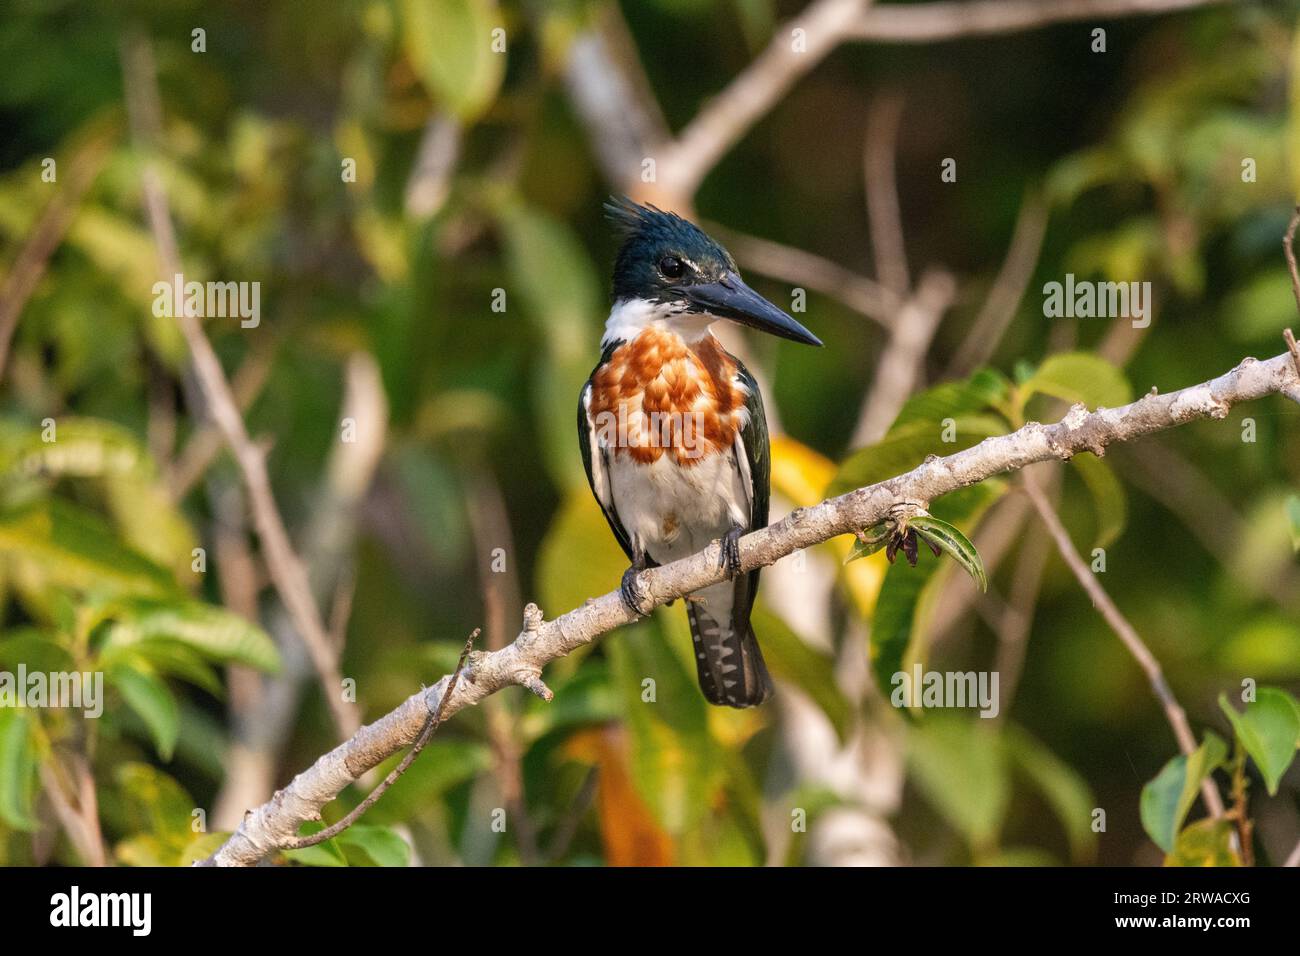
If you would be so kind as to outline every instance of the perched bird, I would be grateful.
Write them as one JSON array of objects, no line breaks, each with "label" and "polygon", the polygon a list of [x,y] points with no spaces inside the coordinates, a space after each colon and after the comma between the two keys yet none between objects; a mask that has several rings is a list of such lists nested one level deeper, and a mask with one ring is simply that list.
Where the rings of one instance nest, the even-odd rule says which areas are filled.
[{"label": "perched bird", "polygon": [[700,687],[710,703],[741,708],[760,704],[771,691],[770,680],[750,622],[760,572],[739,573],[739,537],[767,525],[769,502],[769,438],[759,386],[743,365],[723,348],[710,329],[715,320],[726,319],[805,344],[822,345],[810,331],[743,283],[731,254],[696,226],[672,213],[622,199],[606,202],[607,217],[622,237],[613,275],[613,306],[603,335],[601,361],[582,390],[577,414],[580,446],[590,485],[617,540],[632,562],[622,579],[620,594],[633,613],[641,614],[640,570],[686,557],[718,539],[729,580],[694,593],[686,600]]}]

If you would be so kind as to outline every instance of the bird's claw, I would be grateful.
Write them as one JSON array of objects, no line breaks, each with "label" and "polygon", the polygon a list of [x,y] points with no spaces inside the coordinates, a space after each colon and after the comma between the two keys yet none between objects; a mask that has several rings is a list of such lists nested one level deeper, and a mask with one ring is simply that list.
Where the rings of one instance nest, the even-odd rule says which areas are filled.
[{"label": "bird's claw", "polygon": [[634,565],[626,570],[622,577],[619,590],[620,596],[625,606],[635,615],[639,617],[646,615],[640,608],[646,597],[639,581],[640,569]]},{"label": "bird's claw", "polygon": [[745,529],[739,526],[735,526],[720,539],[719,568],[723,568],[728,578],[733,578],[740,573],[741,563],[739,548],[739,539],[743,536]]}]

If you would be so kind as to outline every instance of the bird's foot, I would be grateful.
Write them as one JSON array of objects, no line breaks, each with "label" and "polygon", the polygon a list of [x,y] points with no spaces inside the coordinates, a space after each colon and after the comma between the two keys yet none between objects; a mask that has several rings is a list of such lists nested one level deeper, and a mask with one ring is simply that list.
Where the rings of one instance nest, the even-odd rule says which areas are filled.
[{"label": "bird's foot", "polygon": [[720,539],[720,546],[719,567],[724,569],[728,578],[733,578],[740,573],[741,563],[739,549],[739,540],[744,534],[746,529],[737,524]]},{"label": "bird's foot", "polygon": [[624,604],[635,616],[642,617],[646,614],[641,607],[646,597],[639,581],[639,574],[645,567],[634,564],[623,573],[619,590],[620,596]]}]

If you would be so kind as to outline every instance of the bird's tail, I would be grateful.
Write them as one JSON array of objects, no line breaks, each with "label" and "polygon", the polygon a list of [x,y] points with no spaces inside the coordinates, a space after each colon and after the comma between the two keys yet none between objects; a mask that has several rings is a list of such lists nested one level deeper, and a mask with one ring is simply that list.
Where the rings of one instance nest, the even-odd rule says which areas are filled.
[{"label": "bird's tail", "polygon": [[695,592],[687,607],[700,686],[705,696],[712,704],[743,708],[760,704],[770,695],[772,687],[762,654],[750,623],[748,600],[741,614],[732,613],[737,603],[743,599],[742,590],[727,582]]}]

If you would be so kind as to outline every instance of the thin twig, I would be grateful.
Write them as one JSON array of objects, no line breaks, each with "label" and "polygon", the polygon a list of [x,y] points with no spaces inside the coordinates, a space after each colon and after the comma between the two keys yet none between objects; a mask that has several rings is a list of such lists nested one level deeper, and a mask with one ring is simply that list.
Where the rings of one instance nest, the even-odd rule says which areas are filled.
[{"label": "thin twig", "polygon": [[1016,314],[1038,262],[1048,218],[1048,206],[1038,191],[1030,189],[1022,202],[1004,260],[987,297],[964,340],[949,365],[946,374],[953,378],[963,377],[989,361]]},{"label": "thin twig", "polygon": [[881,284],[832,261],[800,249],[770,240],[744,234],[718,224],[708,223],[705,228],[732,252],[742,267],[785,282],[814,291],[833,299],[868,318],[887,330],[893,328],[903,300]]},{"label": "thin twig", "polygon": [[890,336],[877,363],[877,370],[862,405],[851,443],[857,448],[874,443],[883,436],[913,390],[922,379],[924,358],[957,291],[954,277],[942,271],[926,272],[914,294],[909,295],[910,283],[895,169],[897,136],[904,104],[900,95],[890,95],[873,102],[868,119],[864,155],[864,178],[868,220],[877,275],[882,285],[904,301],[890,329]]},{"label": "thin twig", "polygon": [[313,834],[291,841],[283,847],[288,850],[300,849],[318,844],[332,838],[355,823],[407,770],[441,725],[446,702],[454,692],[468,657],[473,648],[473,643],[480,633],[480,629],[475,628],[467,639],[445,692],[441,695],[437,707],[428,716],[417,739],[402,760],[364,800],[337,822]]},{"label": "thin twig", "polygon": [[[978,549],[990,579],[1022,538],[1030,509],[1027,501],[1017,496],[1004,496],[998,500],[976,526],[972,538]],[[980,592],[973,579],[966,575],[953,577],[951,586],[942,589],[928,622],[928,631],[935,646],[943,642],[972,607],[976,607]]]},{"label": "thin twig", "polygon": [[48,798],[63,829],[85,866],[98,867],[106,866],[108,861],[100,826],[93,775],[87,762],[79,753],[69,756],[73,767],[68,771],[72,779],[65,783],[61,776],[63,768],[56,757],[43,761],[40,766],[42,790]]},{"label": "thin twig", "polygon": [[[498,484],[488,469],[480,467],[470,470],[467,492],[470,525],[475,544],[489,650],[498,650],[508,644],[507,621],[518,613],[520,598],[512,533],[506,508]],[[521,748],[517,740],[518,720],[511,703],[505,697],[495,696],[485,702],[487,713],[486,727],[494,755],[494,774],[503,800],[513,822],[512,829],[521,861],[529,867],[539,862],[535,828],[528,813],[524,789]],[[505,565],[499,573],[494,566],[496,548],[503,550]]]},{"label": "thin twig", "polygon": [[548,859],[553,863],[559,862],[567,853],[577,832],[582,819],[591,805],[599,778],[599,764],[590,767],[569,809],[554,835],[548,851]]},{"label": "thin twig", "polygon": [[1297,261],[1294,249],[1294,240],[1297,230],[1300,225],[1300,206],[1296,206],[1293,211],[1283,237],[1283,250],[1291,280],[1293,294],[1296,300],[1297,308],[1300,309],[1300,272],[1297,267]]},{"label": "thin twig", "polygon": [[[1197,749],[1196,740],[1185,713],[1165,679],[1160,663],[1110,597],[1080,555],[1063,524],[1043,492],[1028,472],[1022,472],[1020,483],[1055,543],[1059,553],[1097,609],[1146,674],[1156,697],[1164,710],[1182,752],[1189,755]],[[1213,817],[1221,817],[1225,811],[1222,799],[1212,779],[1205,779],[1201,788],[1207,809]]]},{"label": "thin twig", "polygon": [[[206,472],[224,446],[221,430],[206,417],[196,428],[168,470],[167,484],[172,500],[180,501]],[[261,337],[236,370],[231,380],[231,390],[241,415],[246,413],[259,396],[269,379],[275,356],[275,348],[271,337]]]},{"label": "thin twig", "polygon": [[904,102],[903,97],[896,93],[879,97],[872,102],[867,119],[863,159],[864,181],[869,229],[876,275],[880,283],[901,298],[907,295],[910,283],[896,174],[896,149]]},{"label": "thin twig", "polygon": [[[340,419],[355,422],[354,441],[337,441],[330,451],[319,488],[314,489],[305,526],[299,531],[299,552],[310,557],[308,572],[314,600],[331,606],[330,647],[341,656],[347,632],[348,601],[338,601],[339,585],[351,575],[360,505],[372,483],[386,444],[388,412],[378,364],[370,353],[356,352],[347,359]],[[271,602],[264,615],[268,629],[280,647],[283,667],[273,678],[249,672],[247,681],[238,669],[231,668],[231,765],[212,815],[220,829],[235,829],[247,808],[262,803],[272,794],[275,772],[295,723],[305,685],[316,676],[291,618],[281,600]],[[238,530],[240,548],[246,538],[242,485],[232,485],[237,500],[224,493],[210,495],[214,512],[223,516],[222,526]],[[222,536],[216,537],[222,589],[233,572],[249,576],[250,565],[236,557],[234,567],[226,567],[231,548],[221,549]],[[246,616],[257,616],[256,590],[263,585],[259,579],[244,586],[255,587],[252,604],[244,600],[227,606]],[[209,474],[209,488],[226,480],[224,472]],[[235,689],[248,690],[236,698]]]},{"label": "thin twig", "polygon": [[[1051,546],[1050,538],[1039,526],[1027,530],[1015,564],[1006,604],[994,623],[998,639],[995,668],[1000,677],[1000,691],[1002,698],[999,709],[999,718],[1005,717],[1014,701],[1022,673],[1039,593]],[[1045,471],[1054,466],[1049,463],[1037,466]],[[1053,485],[1057,476],[1051,475]]]},{"label": "thin twig", "polygon": [[877,362],[876,371],[864,400],[852,441],[853,447],[862,447],[878,441],[887,431],[903,405],[921,380],[924,360],[938,328],[956,293],[956,282],[952,275],[943,271],[933,270],[923,275],[913,296],[905,302],[898,314],[889,338]]},{"label": "thin twig", "polygon": [[[306,567],[293,548],[275,501],[262,449],[251,440],[227,378],[197,316],[184,307],[176,317],[191,354],[193,368],[209,410],[241,470],[247,486],[255,523],[274,585],[291,616],[315,668],[340,737],[348,738],[361,725],[355,708],[343,700],[341,674],[309,582]],[[149,148],[158,136],[161,120],[156,76],[151,46],[142,34],[133,34],[124,39],[122,53],[124,80],[133,135],[141,147]],[[181,258],[163,184],[153,163],[146,162],[141,171],[142,191],[149,224],[164,275],[181,274]]]},{"label": "thin twig", "polygon": [[[1103,451],[1107,445],[1135,440],[1195,420],[1226,418],[1233,405],[1281,393],[1300,403],[1300,378],[1287,352],[1262,361],[1249,359],[1217,378],[1167,394],[1149,393],[1129,405],[1092,412],[1077,404],[1056,424],[1033,423],[948,456],[930,458],[907,473],[792,512],[775,524],[742,537],[739,543],[741,572],[766,566],[793,552],[881,522],[898,504],[923,505],[943,495],[1039,461],[1065,460],[1082,451]],[[523,632],[506,648],[475,657],[468,680],[458,683],[454,694],[444,693],[448,679],[419,692],[320,758],[265,804],[248,812],[235,833],[209,859],[217,865],[252,865],[296,836],[298,828],[359,776],[417,737],[433,700],[444,706],[444,719],[511,685],[524,686],[545,699],[552,697],[540,675],[545,665],[584,647],[615,628],[637,620],[615,589],[547,622],[534,604],[525,609]],[[725,580],[726,573],[719,562],[720,544],[716,541],[694,555],[641,573],[640,582],[647,607],[657,607]]]},{"label": "thin twig", "polygon": [[1289,327],[1283,330],[1284,338],[1298,373],[1300,373],[1300,344],[1299,346],[1292,331]]},{"label": "thin twig", "polygon": [[1230,794],[1232,805],[1226,814],[1234,825],[1243,865],[1254,866],[1253,833],[1255,823],[1249,818],[1247,796],[1248,783],[1245,771],[1246,753],[1238,738],[1234,743],[1234,755],[1232,779]]}]

